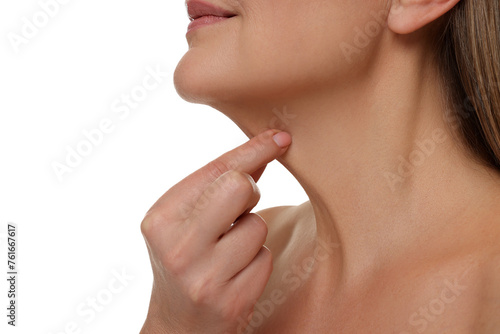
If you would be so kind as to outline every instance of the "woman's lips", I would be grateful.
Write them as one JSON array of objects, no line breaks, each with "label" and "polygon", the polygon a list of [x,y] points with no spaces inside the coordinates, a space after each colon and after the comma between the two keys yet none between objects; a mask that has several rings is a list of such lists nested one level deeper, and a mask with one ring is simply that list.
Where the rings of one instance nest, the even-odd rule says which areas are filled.
[{"label": "woman's lips", "polygon": [[188,33],[200,27],[208,25],[222,21],[227,19],[230,17],[224,17],[218,16],[209,15],[205,16],[202,16],[190,22],[187,33]]},{"label": "woman's lips", "polygon": [[216,23],[227,19],[232,17],[236,15],[234,13],[211,4],[207,2],[196,0],[188,0],[186,4],[188,15],[191,21],[188,27],[188,33],[200,27]]}]

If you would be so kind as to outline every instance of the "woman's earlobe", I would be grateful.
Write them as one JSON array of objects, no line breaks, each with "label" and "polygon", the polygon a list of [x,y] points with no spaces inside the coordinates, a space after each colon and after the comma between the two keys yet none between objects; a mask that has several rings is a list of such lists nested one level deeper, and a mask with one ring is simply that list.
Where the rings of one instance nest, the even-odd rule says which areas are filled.
[{"label": "woman's earlobe", "polygon": [[414,32],[442,16],[452,9],[460,0],[414,0],[410,1],[404,0],[394,0],[392,3],[387,20],[389,29],[398,34],[408,34]]}]

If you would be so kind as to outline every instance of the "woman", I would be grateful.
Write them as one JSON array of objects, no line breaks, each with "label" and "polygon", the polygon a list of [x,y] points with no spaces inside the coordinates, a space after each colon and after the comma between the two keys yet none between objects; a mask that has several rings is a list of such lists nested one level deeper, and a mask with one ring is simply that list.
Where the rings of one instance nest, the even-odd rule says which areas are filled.
[{"label": "woman", "polygon": [[[203,167],[174,186],[151,207],[141,226],[150,254],[154,277],[151,305],[142,333],[500,333],[500,320],[500,59],[499,32],[500,12],[498,0],[213,0],[208,4],[189,0],[187,6],[192,22],[186,36],[190,48],[177,67],[174,79],[178,93],[189,102],[208,104],[231,118],[251,140]],[[295,207],[277,207],[250,214],[260,196],[255,184],[268,162],[277,158],[301,183],[311,201]]]}]

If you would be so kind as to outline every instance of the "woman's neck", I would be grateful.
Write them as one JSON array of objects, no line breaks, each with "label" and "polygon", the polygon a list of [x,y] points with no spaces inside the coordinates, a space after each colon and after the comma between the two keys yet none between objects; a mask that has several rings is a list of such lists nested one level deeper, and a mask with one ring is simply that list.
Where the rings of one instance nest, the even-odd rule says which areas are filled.
[{"label": "woman's neck", "polygon": [[[361,79],[354,77],[335,87],[326,87],[313,93],[288,98],[265,105],[217,107],[239,125],[250,138],[266,128],[280,128],[292,134],[293,141],[287,152],[279,160],[297,179],[308,195],[313,209],[318,238],[330,238],[339,243],[343,281],[353,282],[365,278],[382,266],[408,259],[410,255],[415,259],[467,247],[478,239],[470,237],[489,229],[485,208],[494,208],[493,201],[498,200],[499,176],[471,159],[459,143],[455,130],[459,122],[444,105],[437,75],[428,61],[421,57],[410,59],[396,54],[371,66],[375,69]],[[461,117],[468,117],[466,105],[457,107]]]}]

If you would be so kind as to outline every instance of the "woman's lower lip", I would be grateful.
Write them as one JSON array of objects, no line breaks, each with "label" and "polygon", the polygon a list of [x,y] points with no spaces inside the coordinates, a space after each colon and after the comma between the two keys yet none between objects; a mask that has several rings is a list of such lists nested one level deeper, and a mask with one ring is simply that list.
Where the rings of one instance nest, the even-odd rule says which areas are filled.
[{"label": "woman's lower lip", "polygon": [[190,22],[187,33],[188,33],[194,30],[203,26],[210,25],[224,20],[229,19],[229,17],[225,17],[208,15],[207,16],[203,16],[196,19]]}]

